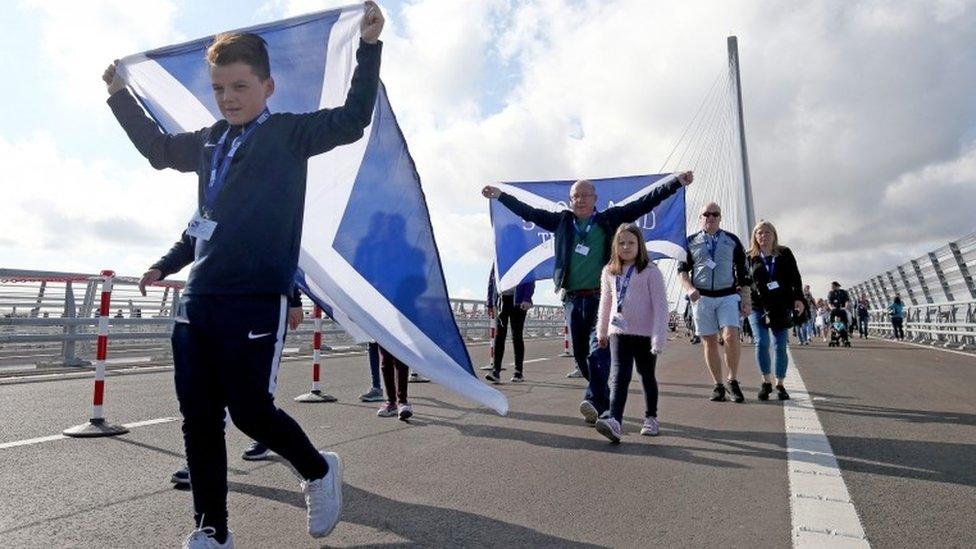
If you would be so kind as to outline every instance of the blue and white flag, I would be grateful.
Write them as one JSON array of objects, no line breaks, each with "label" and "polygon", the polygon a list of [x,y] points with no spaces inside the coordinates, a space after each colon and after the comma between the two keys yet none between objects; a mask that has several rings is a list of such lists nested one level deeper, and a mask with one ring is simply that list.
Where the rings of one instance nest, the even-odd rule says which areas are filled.
[{"label": "blue and white flag", "polygon": [[[420,179],[384,90],[381,84],[372,121],[361,140],[309,159],[303,233],[297,283],[357,339],[373,339],[409,366],[448,388],[504,414],[508,406],[504,395],[478,380],[452,312]],[[276,91],[267,103],[270,111],[300,113],[343,105],[356,63],[363,4],[357,4],[241,30],[261,35],[267,42]],[[143,106],[167,133],[189,132],[214,124],[221,116],[213,96],[204,51],[213,39],[209,37],[128,57],[121,64],[121,73]]]},{"label": "blue and white flag", "polygon": [[[554,246],[552,233],[518,217],[498,201],[493,199],[490,204],[490,213],[492,222],[499,291],[509,290],[522,282],[552,279],[554,267]],[[642,228],[647,247],[652,259],[670,258],[682,260],[686,257],[685,191],[683,186],[678,191],[635,222]],[[597,210],[631,202],[645,195],[655,187],[673,180],[674,174],[656,174],[589,180],[594,184],[598,197]],[[568,209],[569,191],[575,180],[533,182],[510,182],[498,184],[498,188],[530,206],[555,212]]]}]

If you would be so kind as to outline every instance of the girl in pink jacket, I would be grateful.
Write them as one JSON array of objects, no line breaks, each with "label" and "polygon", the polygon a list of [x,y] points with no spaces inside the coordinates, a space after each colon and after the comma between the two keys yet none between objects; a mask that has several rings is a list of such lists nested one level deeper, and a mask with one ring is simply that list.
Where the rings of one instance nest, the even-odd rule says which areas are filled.
[{"label": "girl in pink jacket", "polygon": [[610,261],[603,270],[601,278],[601,295],[597,326],[598,344],[602,347],[611,346],[611,368],[609,376],[610,408],[597,420],[596,429],[614,443],[618,443],[622,432],[621,423],[634,365],[641,378],[645,399],[645,418],[641,431],[641,435],[656,436],[659,432],[657,413],[658,389],[655,373],[656,356],[662,352],[667,340],[668,304],[663,277],[656,265],[649,260],[641,230],[635,224],[624,224],[619,227],[612,241]]}]

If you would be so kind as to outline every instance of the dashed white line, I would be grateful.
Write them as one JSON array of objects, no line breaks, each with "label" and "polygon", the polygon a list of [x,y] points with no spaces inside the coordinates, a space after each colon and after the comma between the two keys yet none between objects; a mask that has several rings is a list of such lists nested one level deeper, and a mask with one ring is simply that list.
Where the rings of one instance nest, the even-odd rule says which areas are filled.
[{"label": "dashed white line", "polygon": [[784,414],[787,445],[793,547],[797,549],[828,547],[847,547],[870,548],[869,542],[848,491],[835,456],[795,362],[790,352],[790,361],[793,366],[788,372],[785,383],[792,399],[784,402]]},{"label": "dashed white line", "polygon": [[[0,450],[54,441],[69,438],[62,434],[54,435],[16,441],[0,443]],[[141,427],[178,421],[180,418],[172,417],[165,417],[124,424],[123,427],[130,429]]]}]

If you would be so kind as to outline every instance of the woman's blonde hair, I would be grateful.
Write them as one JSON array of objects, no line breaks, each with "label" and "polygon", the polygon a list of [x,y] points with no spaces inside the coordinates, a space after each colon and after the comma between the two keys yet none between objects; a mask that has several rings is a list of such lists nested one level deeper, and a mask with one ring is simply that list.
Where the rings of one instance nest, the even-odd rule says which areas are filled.
[{"label": "woman's blonde hair", "polygon": [[758,257],[760,254],[760,247],[756,235],[759,230],[764,228],[769,230],[773,234],[772,251],[772,256],[779,256],[781,248],[778,243],[778,235],[776,230],[771,222],[764,220],[760,220],[752,230],[751,234],[750,247],[747,255],[752,258]]},{"label": "woman's blonde hair", "polygon": [[607,266],[609,273],[615,275],[623,275],[623,266],[619,256],[618,237],[627,231],[636,237],[638,246],[637,255],[635,258],[635,263],[637,272],[641,272],[649,263],[649,257],[647,253],[646,246],[641,230],[634,223],[626,223],[619,226],[612,240],[611,249],[610,260]]}]

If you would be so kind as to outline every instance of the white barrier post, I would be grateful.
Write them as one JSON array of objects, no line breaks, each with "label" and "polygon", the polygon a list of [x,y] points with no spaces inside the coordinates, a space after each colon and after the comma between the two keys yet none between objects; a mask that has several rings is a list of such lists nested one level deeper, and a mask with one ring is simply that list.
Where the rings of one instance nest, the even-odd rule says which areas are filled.
[{"label": "white barrier post", "polygon": [[111,424],[104,419],[103,410],[103,403],[105,379],[105,365],[107,356],[108,334],[108,328],[110,313],[111,295],[115,273],[109,270],[102,270],[101,275],[103,283],[100,303],[95,368],[95,379],[92,412],[91,418],[88,423],[69,428],[63,431],[64,436],[77,437],[94,437],[113,436],[128,433],[128,428]]},{"label": "white barrier post", "polygon": [[320,383],[321,346],[322,338],[322,309],[316,304],[313,311],[314,324],[313,347],[313,370],[311,391],[294,398],[294,401],[310,403],[317,402],[336,402],[337,398],[328,394],[322,393]]}]

